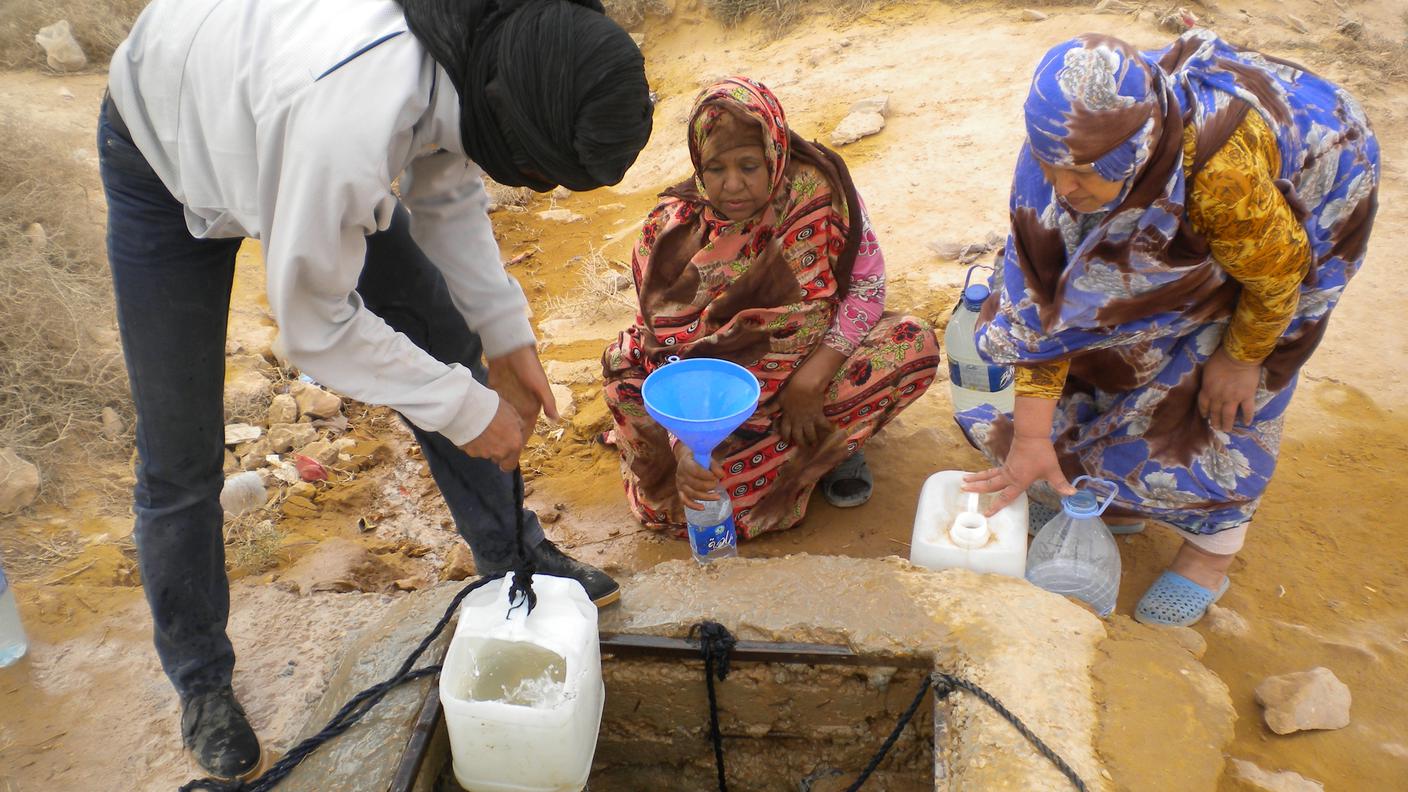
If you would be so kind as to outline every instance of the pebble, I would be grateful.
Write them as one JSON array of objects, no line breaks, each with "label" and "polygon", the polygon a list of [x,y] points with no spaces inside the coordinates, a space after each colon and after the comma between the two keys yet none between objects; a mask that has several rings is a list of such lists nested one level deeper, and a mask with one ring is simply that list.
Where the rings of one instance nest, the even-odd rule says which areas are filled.
[{"label": "pebble", "polygon": [[294,397],[288,394],[279,394],[274,396],[267,414],[267,423],[271,425],[285,423],[293,423],[297,422],[299,415],[298,405]]},{"label": "pebble", "polygon": [[1048,15],[1042,12],[1029,8],[1022,11],[1022,18],[1024,21],[1037,22],[1043,21],[1049,19]]},{"label": "pebble", "polygon": [[40,474],[37,466],[21,458],[10,448],[2,448],[0,452],[0,514],[7,514],[27,507],[36,499],[40,483]]},{"label": "pebble", "polygon": [[567,224],[582,222],[586,220],[585,216],[564,208],[557,208],[538,212],[538,217],[543,220]]},{"label": "pebble", "polygon": [[1230,761],[1234,776],[1256,789],[1266,792],[1324,792],[1323,784],[1291,771],[1269,772],[1249,761],[1233,758]]},{"label": "pebble", "polygon": [[310,416],[316,419],[328,419],[340,414],[342,405],[341,398],[317,386],[301,382],[293,382],[290,387],[290,393],[296,402],[301,418]]},{"label": "pebble", "polygon": [[1331,730],[1346,727],[1350,722],[1351,694],[1349,688],[1340,681],[1329,668],[1317,667],[1312,670],[1270,677],[1259,684],[1255,690],[1255,700],[1265,708],[1263,715],[1268,727],[1278,734],[1283,735],[1305,730]]},{"label": "pebble", "polygon": [[1215,634],[1222,637],[1242,637],[1250,633],[1250,627],[1247,621],[1238,613],[1232,609],[1214,604],[1208,606],[1206,618],[1208,628]]},{"label": "pebble", "polygon": [[256,426],[242,423],[226,424],[224,431],[224,445],[229,446],[234,446],[255,441],[263,435],[263,428]]}]

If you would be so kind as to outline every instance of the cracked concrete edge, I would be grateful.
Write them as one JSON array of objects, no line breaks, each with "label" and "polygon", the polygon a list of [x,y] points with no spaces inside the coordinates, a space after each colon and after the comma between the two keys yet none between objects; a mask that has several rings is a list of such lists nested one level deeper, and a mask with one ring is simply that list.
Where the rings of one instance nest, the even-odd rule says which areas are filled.
[{"label": "cracked concrete edge", "polygon": [[[1077,605],[1018,580],[960,570],[928,571],[897,558],[869,559],[798,555],[777,559],[735,559],[701,568],[689,560],[663,564],[626,582],[621,606],[602,613],[602,630],[680,636],[694,623],[707,618],[721,622],[742,639],[844,643],[858,651],[932,655],[938,669],[969,679],[997,697],[1079,773],[1091,789],[1109,789],[1095,747],[1098,711],[1090,670],[1105,630],[1099,619]],[[936,789],[1068,790],[1071,783],[1002,718],[974,696],[961,692],[952,695],[944,714],[942,756],[946,763]]]}]

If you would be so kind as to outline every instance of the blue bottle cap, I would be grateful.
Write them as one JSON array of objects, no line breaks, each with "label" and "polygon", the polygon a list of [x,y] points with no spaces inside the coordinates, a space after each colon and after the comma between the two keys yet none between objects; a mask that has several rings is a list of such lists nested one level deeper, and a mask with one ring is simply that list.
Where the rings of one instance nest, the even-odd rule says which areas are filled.
[{"label": "blue bottle cap", "polygon": [[1079,519],[1099,516],[1104,511],[1093,492],[1082,490],[1074,494],[1063,498],[1062,503],[1063,510],[1068,516]]},{"label": "blue bottle cap", "polygon": [[965,288],[963,292],[963,301],[966,309],[972,311],[976,311],[980,310],[983,303],[990,296],[990,290],[986,285],[980,284],[973,284]]}]

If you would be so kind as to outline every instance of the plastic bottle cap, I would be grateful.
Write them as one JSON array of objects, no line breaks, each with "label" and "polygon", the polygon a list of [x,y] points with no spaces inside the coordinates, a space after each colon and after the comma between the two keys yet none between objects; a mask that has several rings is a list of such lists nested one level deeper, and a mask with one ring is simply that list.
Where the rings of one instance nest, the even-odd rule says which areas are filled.
[{"label": "plastic bottle cap", "polygon": [[950,539],[959,547],[966,549],[976,549],[985,546],[988,542],[991,536],[987,520],[981,513],[970,511],[958,513],[949,531]]},{"label": "plastic bottle cap", "polygon": [[1076,518],[1086,518],[1098,516],[1102,511],[1099,501],[1092,492],[1081,490],[1075,494],[1062,498],[1063,511],[1069,516]]},{"label": "plastic bottle cap", "polygon": [[963,294],[963,301],[966,309],[977,312],[990,295],[990,290],[986,285],[978,284],[973,284],[964,289]]}]

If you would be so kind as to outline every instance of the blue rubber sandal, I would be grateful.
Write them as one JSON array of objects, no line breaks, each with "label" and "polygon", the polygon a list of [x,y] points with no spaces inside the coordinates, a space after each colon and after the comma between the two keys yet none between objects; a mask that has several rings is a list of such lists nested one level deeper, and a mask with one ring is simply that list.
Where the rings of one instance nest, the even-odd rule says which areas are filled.
[{"label": "blue rubber sandal", "polygon": [[1218,600],[1230,587],[1230,579],[1225,576],[1221,586],[1214,592],[1175,572],[1165,570],[1145,593],[1137,605],[1134,614],[1135,620],[1145,624],[1164,626],[1191,626],[1201,619],[1210,605]]}]

